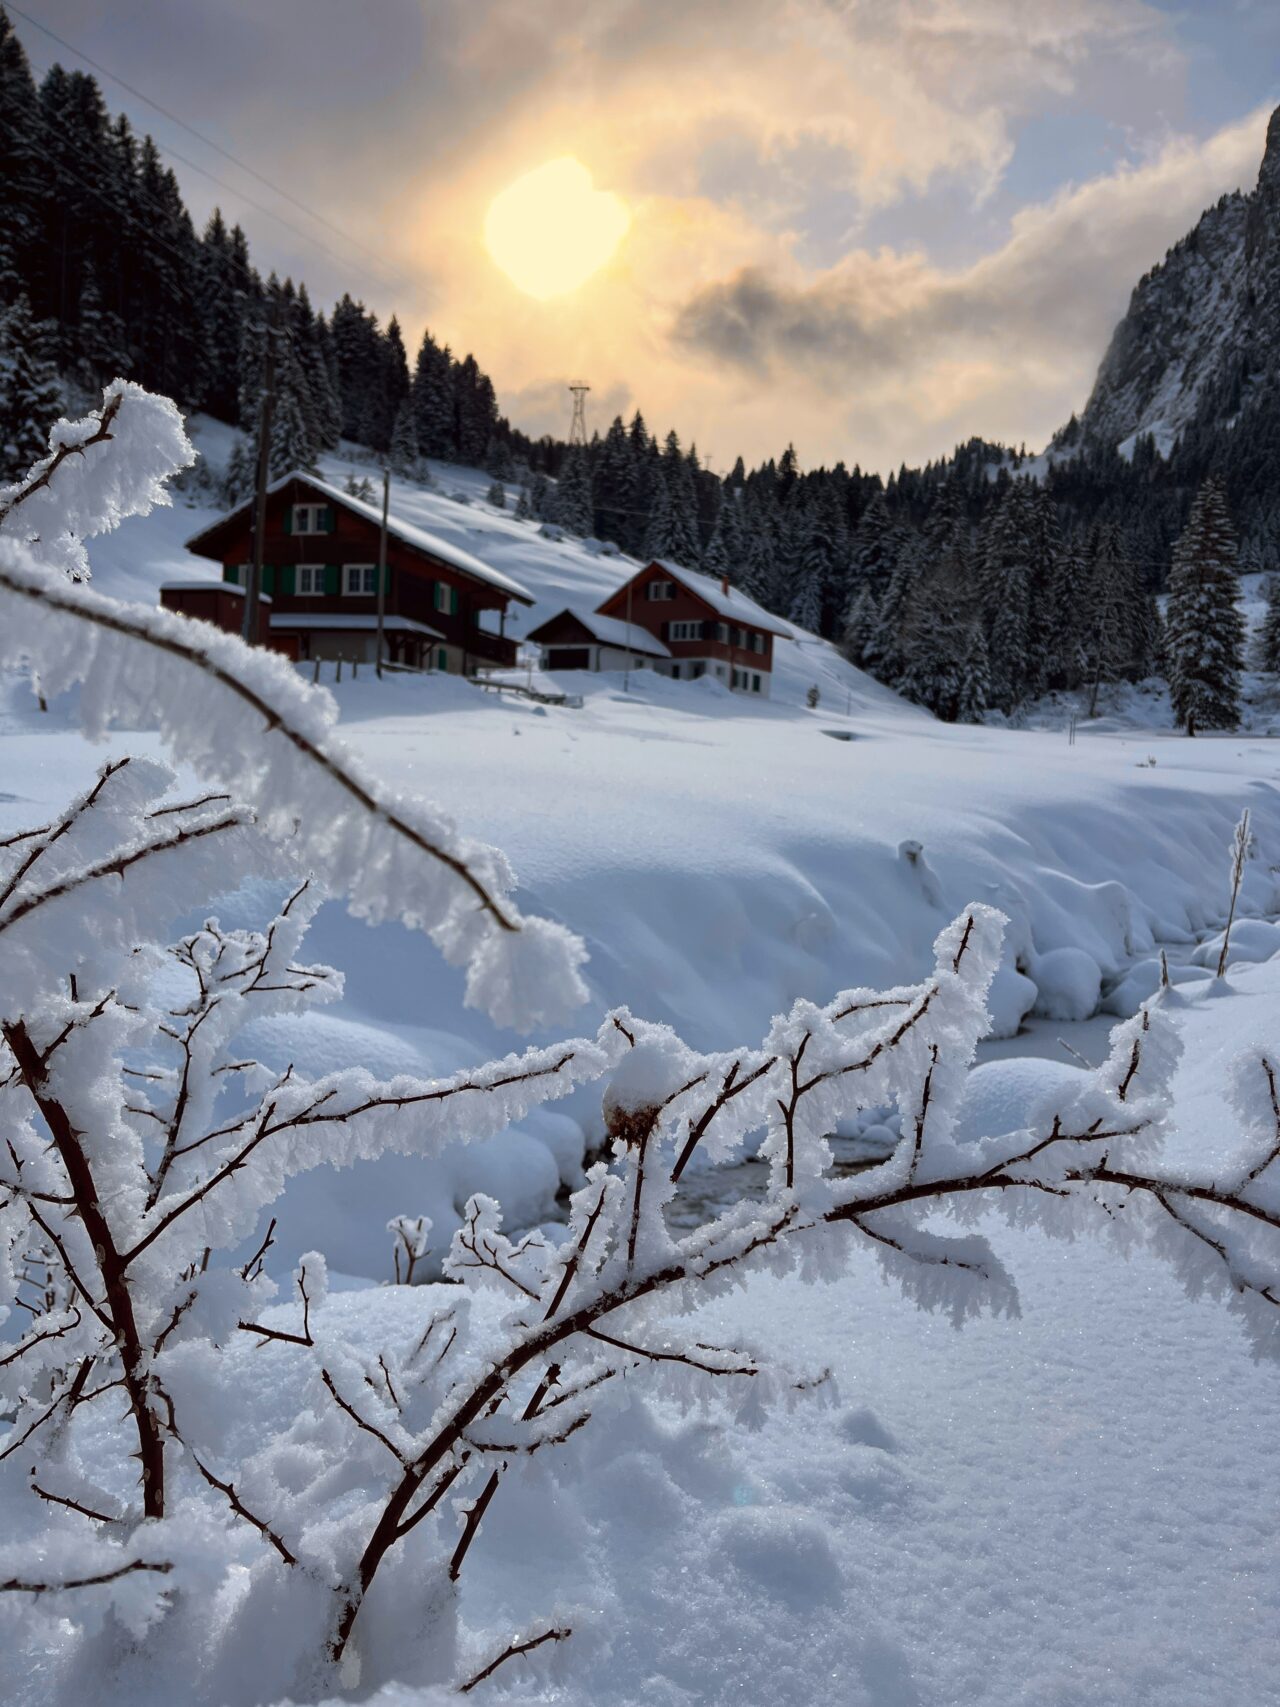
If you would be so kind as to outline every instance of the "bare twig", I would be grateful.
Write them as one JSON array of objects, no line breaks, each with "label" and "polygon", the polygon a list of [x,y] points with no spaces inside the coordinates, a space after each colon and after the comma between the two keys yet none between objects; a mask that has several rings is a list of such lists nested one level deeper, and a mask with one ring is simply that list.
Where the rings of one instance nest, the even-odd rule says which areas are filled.
[{"label": "bare twig", "polygon": [[494,1673],[498,1668],[511,1659],[530,1652],[547,1643],[566,1640],[572,1634],[571,1627],[552,1627],[533,1637],[520,1641],[513,1640],[500,1654],[459,1687],[461,1693],[468,1693]]}]

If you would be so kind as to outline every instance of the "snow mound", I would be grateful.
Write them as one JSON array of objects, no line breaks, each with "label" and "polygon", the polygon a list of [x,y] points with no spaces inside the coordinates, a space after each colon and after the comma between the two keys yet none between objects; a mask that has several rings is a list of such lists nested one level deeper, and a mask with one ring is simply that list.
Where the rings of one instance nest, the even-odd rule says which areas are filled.
[{"label": "snow mound", "polygon": [[[1260,919],[1239,919],[1231,928],[1228,964],[1264,962],[1280,952],[1280,924]],[[1218,933],[1201,944],[1191,957],[1196,965],[1216,970],[1221,953],[1225,933]]]},{"label": "snow mound", "polygon": [[954,1133],[957,1142],[975,1142],[989,1135],[999,1135],[1035,1126],[1042,1112],[1078,1092],[1090,1075],[1082,1067],[1037,1057],[1020,1057],[982,1063],[970,1072],[957,1111]]},{"label": "snow mound", "polygon": [[[1136,962],[1123,979],[1108,992],[1101,1003],[1103,1011],[1124,1018],[1132,1017],[1160,988],[1162,980],[1161,964],[1159,958],[1148,958]],[[1206,974],[1196,967],[1183,966],[1168,966],[1169,983],[1175,985],[1206,982]]]},{"label": "snow mound", "polygon": [[1033,964],[1034,978],[1037,989],[1034,1012],[1042,1017],[1067,1021],[1079,1021],[1089,1018],[1098,1009],[1102,978],[1101,969],[1091,955],[1079,948],[1060,947],[1039,956]]},{"label": "snow mound", "polygon": [[997,969],[990,987],[987,1004],[991,1019],[991,1026],[987,1036],[996,1039],[1010,1038],[1016,1035],[1027,1013],[1031,1011],[1037,999],[1037,986],[1032,980],[1012,967],[1003,965]]}]

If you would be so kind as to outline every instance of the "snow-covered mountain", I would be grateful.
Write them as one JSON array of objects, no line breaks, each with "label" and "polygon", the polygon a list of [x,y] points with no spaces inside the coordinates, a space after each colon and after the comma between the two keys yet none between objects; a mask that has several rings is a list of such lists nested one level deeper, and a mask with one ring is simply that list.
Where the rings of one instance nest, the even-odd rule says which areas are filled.
[{"label": "snow-covered mountain", "polygon": [[1096,443],[1123,446],[1137,434],[1151,433],[1164,454],[1190,425],[1211,426],[1231,420],[1280,362],[1280,110],[1272,114],[1259,176],[1253,192],[1225,194],[1138,284],[1100,366],[1091,396],[1079,421],[1058,435],[1054,446],[1065,448],[1080,436]]}]

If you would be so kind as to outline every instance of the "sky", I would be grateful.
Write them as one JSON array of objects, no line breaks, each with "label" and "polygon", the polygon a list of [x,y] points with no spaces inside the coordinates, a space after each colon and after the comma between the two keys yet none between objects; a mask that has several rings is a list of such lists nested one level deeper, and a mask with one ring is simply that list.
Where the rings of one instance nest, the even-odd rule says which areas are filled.
[{"label": "sky", "polygon": [[[1133,285],[1222,193],[1253,185],[1271,108],[1280,101],[1280,6],[1273,0],[567,0],[85,0],[28,0],[11,14],[38,73],[54,62],[88,68],[20,14],[24,12],[133,87],[102,77],[108,103],[157,137],[200,224],[215,204],[246,227],[258,267],[305,279],[320,304],[348,290],[384,318],[397,313],[412,349],[424,329],[481,361],[513,422],[530,433],[568,431],[570,377],[590,381],[589,424],[640,408],[653,429],[673,427],[720,471],[795,447],[806,468],[840,460],[883,471],[941,456],[973,434],[1036,449],[1082,404]],[[484,237],[493,200],[524,174],[568,156],[581,163],[625,237],[587,281],[562,296],[531,297],[495,263]],[[138,97],[146,96],[269,180],[273,190]]]}]

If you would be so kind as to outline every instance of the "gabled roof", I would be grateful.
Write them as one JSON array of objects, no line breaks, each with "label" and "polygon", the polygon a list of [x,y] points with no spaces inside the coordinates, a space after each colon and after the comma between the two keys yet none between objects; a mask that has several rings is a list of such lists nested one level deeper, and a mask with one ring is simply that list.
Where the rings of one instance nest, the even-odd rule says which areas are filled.
[{"label": "gabled roof", "polygon": [[[388,535],[401,543],[431,556],[471,578],[500,590],[519,603],[532,606],[535,598],[521,584],[468,552],[439,537],[400,519],[393,512],[388,515]],[[381,507],[355,497],[304,470],[293,470],[270,484],[267,489],[269,497],[296,481],[380,528]],[[252,507],[253,499],[248,499],[184,542],[187,550],[196,550],[212,534]]]},{"label": "gabled roof", "polygon": [[595,611],[585,612],[567,607],[528,633],[527,640],[537,642],[543,631],[565,615],[576,621],[596,642],[652,656],[668,658],[672,655],[665,644],[650,631],[634,623],[629,625],[624,621],[603,615]]},{"label": "gabled roof", "polygon": [[[779,619],[739,589],[731,586],[726,594],[718,580],[668,560],[652,559],[636,572],[638,576],[653,568],[659,569],[682,585],[726,620],[765,631],[781,638],[791,638],[791,630],[779,625]],[[603,603],[608,604],[618,595],[615,590]]]}]

